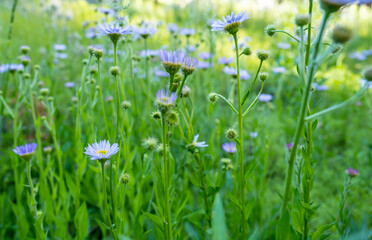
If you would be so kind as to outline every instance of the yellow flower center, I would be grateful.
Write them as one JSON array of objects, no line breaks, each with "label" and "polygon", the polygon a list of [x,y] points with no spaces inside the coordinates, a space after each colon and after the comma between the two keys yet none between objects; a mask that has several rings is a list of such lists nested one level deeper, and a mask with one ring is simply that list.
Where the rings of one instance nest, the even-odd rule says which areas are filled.
[{"label": "yellow flower center", "polygon": [[163,97],[162,99],[165,103],[167,101],[167,97]]},{"label": "yellow flower center", "polygon": [[97,151],[97,154],[100,155],[100,154],[104,155],[109,151],[105,150],[101,150]]}]

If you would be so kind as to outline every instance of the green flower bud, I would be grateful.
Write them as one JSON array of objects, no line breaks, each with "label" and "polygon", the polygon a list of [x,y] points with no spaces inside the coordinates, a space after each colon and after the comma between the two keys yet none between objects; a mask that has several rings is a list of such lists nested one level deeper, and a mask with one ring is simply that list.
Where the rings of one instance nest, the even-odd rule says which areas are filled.
[{"label": "green flower bud", "polygon": [[88,61],[89,60],[85,59],[82,61],[83,65],[87,65]]},{"label": "green flower bud", "polygon": [[174,76],[173,82],[176,83],[180,83],[181,82],[183,77],[181,73],[176,73]]},{"label": "green flower bud", "polygon": [[188,86],[184,85],[183,89],[181,91],[181,95],[180,93],[181,97],[181,98],[185,98],[189,97],[191,90]]},{"label": "green flower bud", "polygon": [[158,140],[155,138],[150,137],[146,139],[145,139],[142,144],[146,150],[151,151],[155,150],[158,144]]},{"label": "green flower bud", "polygon": [[258,50],[257,53],[258,60],[259,59],[262,61],[264,61],[268,59],[270,55],[270,52],[266,50]]},{"label": "green flower bud", "polygon": [[271,36],[275,35],[276,31],[276,27],[273,25],[269,25],[265,28],[265,32],[268,36],[273,37]]},{"label": "green flower bud", "polygon": [[243,50],[242,54],[247,55],[248,56],[252,54],[252,50],[250,46],[248,46]]},{"label": "green flower bud", "polygon": [[309,14],[300,14],[302,15],[297,15],[295,18],[295,23],[296,25],[302,27],[300,26],[304,26],[308,24],[310,19],[309,16]]},{"label": "green flower bud", "polygon": [[372,81],[372,66],[368,67],[368,68],[364,70],[363,75],[364,78],[368,81]]},{"label": "green flower bud", "polygon": [[131,180],[132,179],[130,175],[126,173],[123,173],[120,177],[120,182],[124,184],[128,184]]},{"label": "green flower bud", "polygon": [[269,76],[270,75],[266,72],[261,72],[261,74],[260,72],[258,76],[261,81],[265,81]]},{"label": "green flower bud", "polygon": [[40,92],[42,96],[46,96],[49,95],[49,89],[47,88],[44,88],[40,89]]},{"label": "green flower bud", "polygon": [[30,47],[25,45],[22,45],[20,48],[21,53],[27,55],[29,53],[30,49]]},{"label": "green flower bud", "polygon": [[152,118],[156,120],[160,120],[161,118],[161,113],[158,111],[154,112],[153,112],[151,116],[152,116]]},{"label": "green flower bud", "polygon": [[53,149],[51,146],[47,146],[43,148],[43,151],[46,153],[51,153]]},{"label": "green flower bud", "polygon": [[95,74],[97,73],[97,69],[95,68],[91,68],[90,70],[90,74],[94,75]]},{"label": "green flower bud", "polygon": [[48,96],[48,101],[51,102],[55,101],[54,100],[54,98],[50,96],[49,98]]},{"label": "green flower bud", "polygon": [[124,101],[121,103],[121,107],[126,110],[130,108],[131,108],[132,105],[130,101]]},{"label": "green flower bud", "polygon": [[99,60],[103,55],[103,50],[101,49],[95,49],[94,52],[94,56]]},{"label": "green flower bud", "polygon": [[218,95],[215,93],[211,93],[208,95],[208,99],[213,105],[218,99]]},{"label": "green flower bud", "polygon": [[226,137],[230,140],[233,140],[237,138],[238,134],[236,130],[232,128],[228,129],[225,133]]},{"label": "green flower bud", "polygon": [[165,119],[168,124],[168,125],[173,126],[174,126],[178,125],[179,121],[179,116],[177,112],[173,110],[171,110],[167,112],[165,116]]},{"label": "green flower bud", "polygon": [[35,70],[39,70],[40,69],[40,65],[35,65],[34,68]]},{"label": "green flower bud", "polygon": [[30,73],[24,73],[23,77],[26,79],[30,79],[31,77]]},{"label": "green flower bud", "polygon": [[347,42],[351,39],[352,35],[352,30],[349,28],[343,26],[337,25],[333,30],[332,34],[332,38],[334,42],[338,43],[343,44]]},{"label": "green flower bud", "polygon": [[120,74],[120,68],[118,66],[114,66],[110,68],[110,73],[114,76],[116,76]]}]

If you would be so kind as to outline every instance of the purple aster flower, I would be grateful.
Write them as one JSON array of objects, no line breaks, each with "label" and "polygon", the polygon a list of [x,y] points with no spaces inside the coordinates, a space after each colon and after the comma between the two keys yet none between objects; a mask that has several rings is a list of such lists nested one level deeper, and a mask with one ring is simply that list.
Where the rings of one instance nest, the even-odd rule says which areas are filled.
[{"label": "purple aster flower", "polygon": [[225,17],[223,17],[223,20],[218,20],[216,21],[211,25],[212,27],[211,31],[222,31],[220,32],[226,31],[231,34],[235,34],[238,32],[240,24],[249,18],[249,14],[245,14],[247,13],[244,11],[243,11],[239,14],[237,14],[233,12],[229,15]]},{"label": "purple aster flower", "polygon": [[262,102],[268,102],[272,100],[273,98],[274,97],[270,94],[267,94],[263,93],[259,96],[258,100]]},{"label": "purple aster flower", "polygon": [[198,54],[198,56],[200,59],[207,60],[211,58],[212,56],[212,54],[207,52],[202,52]]},{"label": "purple aster flower", "polygon": [[53,47],[54,50],[57,51],[63,51],[67,49],[65,48],[67,48],[65,44],[54,44]]},{"label": "purple aster flower", "polygon": [[224,143],[222,146],[222,149],[226,152],[231,154],[236,152],[237,151],[236,144],[235,142],[226,142],[228,143]]},{"label": "purple aster flower", "polygon": [[257,138],[258,134],[258,132],[251,132],[250,134],[251,138]]},{"label": "purple aster flower", "polygon": [[151,36],[157,32],[157,31],[156,27],[155,27],[151,25],[146,23],[147,24],[144,24],[139,28],[136,29],[136,34],[140,35],[143,38],[147,38]]},{"label": "purple aster flower", "polygon": [[190,29],[188,28],[184,28],[180,30],[180,34],[184,36],[189,37],[195,34],[196,33],[195,29],[191,28]]},{"label": "purple aster flower", "polygon": [[197,147],[208,147],[208,146],[205,141],[199,142],[197,142],[199,135],[200,134],[198,134],[194,136],[193,142],[192,144]]},{"label": "purple aster flower", "polygon": [[22,69],[23,71],[24,67],[22,64],[10,64],[9,66],[9,70],[11,73],[15,73],[14,72]]},{"label": "purple aster flower", "polygon": [[3,64],[1,65],[0,66],[0,73],[3,73],[8,71],[9,69],[9,64]]},{"label": "purple aster flower", "polygon": [[312,83],[312,87],[319,91],[324,91],[328,90],[328,86],[326,85],[320,85],[316,83]]},{"label": "purple aster flower", "polygon": [[225,69],[224,67],[223,72],[229,75],[234,76],[236,77],[237,73],[235,68],[227,66],[225,66]]},{"label": "purple aster flower", "polygon": [[361,85],[361,87],[363,87],[367,85],[369,90],[370,89],[372,88],[372,81],[369,81],[365,79],[361,79],[360,81]]},{"label": "purple aster flower", "polygon": [[233,61],[234,63],[234,58],[230,58],[222,57],[218,59],[218,63],[220,64],[227,65],[232,63]]},{"label": "purple aster flower", "polygon": [[350,177],[354,177],[359,175],[359,171],[357,169],[349,168],[346,170],[346,172]]},{"label": "purple aster flower", "polygon": [[110,157],[115,154],[119,151],[119,148],[117,143],[110,145],[110,144],[108,140],[103,140],[98,143],[96,142],[92,144],[93,145],[88,144],[88,147],[85,148],[85,152],[84,153],[89,156],[91,160],[100,160],[112,158]]},{"label": "purple aster flower", "polygon": [[132,34],[132,27],[128,25],[126,25],[123,27],[118,23],[115,24],[111,22],[112,23],[105,23],[105,25],[104,25],[100,23],[97,26],[97,27],[100,32],[98,35],[101,36],[109,36],[109,37],[114,43],[118,41],[122,35],[131,34]]},{"label": "purple aster flower", "polygon": [[170,92],[171,91],[162,89],[157,92],[156,97],[157,103],[161,105],[173,105],[177,98],[177,94],[174,92],[170,93]]},{"label": "purple aster flower", "polygon": [[366,50],[363,50],[362,53],[365,57],[367,57],[371,55],[372,55],[372,50],[370,49]]},{"label": "purple aster flower", "polygon": [[243,80],[247,80],[251,78],[251,76],[246,70],[242,69],[240,69],[240,79]]},{"label": "purple aster flower", "polygon": [[288,150],[291,150],[294,144],[294,142],[293,142],[286,144]]},{"label": "purple aster flower", "polygon": [[23,145],[22,145],[15,148],[13,151],[22,158],[24,158],[26,160],[30,160],[34,153],[36,149],[37,145],[36,143],[31,143]]},{"label": "purple aster flower", "polygon": [[171,23],[167,25],[167,28],[169,32],[173,34],[177,32],[179,31],[177,30],[179,30],[177,25],[173,23]]},{"label": "purple aster flower", "polygon": [[280,49],[290,49],[291,47],[292,46],[288,43],[279,42],[278,44],[277,42],[277,47]]},{"label": "purple aster flower", "polygon": [[63,85],[67,88],[73,88],[75,85],[75,83],[73,82],[67,82]]},{"label": "purple aster flower", "polygon": [[111,96],[107,96],[105,100],[108,102],[112,102],[113,101],[113,97]]},{"label": "purple aster flower", "polygon": [[142,57],[146,57],[148,56],[150,57],[154,57],[159,55],[159,50],[149,50],[145,51],[147,50],[143,50],[140,52],[140,56]]},{"label": "purple aster flower", "polygon": [[207,69],[212,67],[212,65],[208,62],[199,61],[198,65],[196,66],[200,69]]},{"label": "purple aster flower", "polygon": [[188,52],[191,52],[189,53],[194,52],[195,52],[196,48],[196,47],[192,45],[193,46],[189,46],[188,48]]},{"label": "purple aster flower", "polygon": [[97,37],[98,33],[97,35],[96,30],[95,28],[89,28],[91,29],[87,29],[85,32],[85,36],[89,39],[95,39],[93,38]]},{"label": "purple aster flower", "polygon": [[62,59],[67,59],[68,58],[68,54],[66,53],[64,53],[56,52],[54,55],[55,58]]},{"label": "purple aster flower", "polygon": [[286,68],[281,66],[277,67],[274,67],[272,70],[272,72],[278,74],[278,73],[282,73],[286,72]]},{"label": "purple aster flower", "polygon": [[191,75],[195,70],[198,65],[199,61],[198,59],[194,57],[190,57],[186,55],[183,60],[181,69],[182,69],[183,74],[186,76]]},{"label": "purple aster flower", "polygon": [[354,53],[350,53],[349,56],[351,59],[355,59],[359,61],[363,61],[367,59],[367,57],[363,54],[359,52],[352,52]]},{"label": "purple aster flower", "polygon": [[173,51],[175,52],[170,51],[160,50],[159,52],[159,56],[165,70],[171,75],[173,75],[178,72],[181,67],[182,63],[183,62],[186,55],[186,53],[182,51]]},{"label": "purple aster flower", "polygon": [[155,70],[155,75],[159,77],[169,77],[170,75],[170,74],[164,71],[158,70],[156,72]]}]

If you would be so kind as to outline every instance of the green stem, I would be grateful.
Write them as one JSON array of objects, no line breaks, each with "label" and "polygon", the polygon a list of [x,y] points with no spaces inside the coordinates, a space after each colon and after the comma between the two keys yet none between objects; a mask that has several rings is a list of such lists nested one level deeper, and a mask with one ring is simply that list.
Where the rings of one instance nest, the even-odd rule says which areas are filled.
[{"label": "green stem", "polygon": [[240,202],[242,209],[242,238],[240,239],[245,239],[247,235],[246,221],[245,210],[245,183],[244,154],[244,148],[243,125],[243,117],[242,108],[241,87],[240,72],[239,59],[239,55],[237,35],[233,34],[235,45],[236,60],[237,78],[238,101],[238,105],[239,135],[239,141],[240,143],[238,144],[239,150],[240,180],[239,179],[240,183],[239,185],[240,189]]},{"label": "green stem", "polygon": [[104,161],[100,161],[101,167],[102,184],[104,199],[104,206],[106,213],[106,215],[110,229],[113,235],[114,239],[117,239],[112,225],[109,208],[107,202],[106,184],[105,183],[105,171],[104,167],[105,163]]},{"label": "green stem", "polygon": [[165,119],[165,116],[162,116],[163,140],[162,138],[163,143],[163,147],[164,167],[164,181],[165,201],[164,206],[165,210],[164,214],[165,218],[166,239],[171,240],[172,238],[172,222],[171,218],[170,201],[169,193],[170,173],[169,175],[170,168],[169,157],[167,147],[168,140],[167,135],[167,127]]},{"label": "green stem", "polygon": [[210,212],[211,214],[210,207],[208,199],[208,196],[207,191],[208,193],[208,188],[206,182],[204,174],[204,167],[202,162],[198,153],[195,153],[194,155],[197,162],[199,166],[199,169],[200,179],[202,187],[204,198],[206,209],[206,213],[208,220],[208,226],[211,227],[211,219]]},{"label": "green stem", "polygon": [[14,0],[11,12],[10,24],[8,34],[8,40],[10,41],[12,36],[13,22],[14,24],[15,13],[18,1],[19,0]]},{"label": "green stem", "polygon": [[104,118],[105,126],[106,130],[107,138],[110,139],[109,130],[107,122],[107,118],[106,117],[104,103],[102,91],[101,79],[100,66],[100,60],[101,59],[97,58],[97,71],[99,83],[99,87],[101,102],[102,109],[102,113]]},{"label": "green stem", "polygon": [[307,76],[307,83],[305,92],[303,94],[301,104],[300,114],[297,122],[294,139],[294,144],[288,161],[288,165],[286,177],[285,191],[282,204],[281,211],[281,215],[283,215],[287,209],[288,203],[291,197],[292,183],[293,172],[297,149],[303,127],[305,121],[306,109],[308,102],[309,95],[311,87],[311,84],[315,74],[314,73],[316,66],[315,60],[318,54],[319,48],[320,43],[325,29],[326,23],[330,15],[328,12],[324,12],[319,34],[317,39],[315,43],[314,53],[311,60],[312,60],[309,72]]},{"label": "green stem", "polygon": [[257,79],[262,66],[263,60],[261,60],[257,71],[253,82],[252,83],[249,89],[243,98],[241,105],[244,105],[245,102],[248,98]]},{"label": "green stem", "polygon": [[311,42],[311,38],[312,20],[312,16],[313,4],[313,0],[309,0],[309,22],[307,30],[308,32],[307,45],[305,61],[305,65],[308,66],[309,62],[310,54]]}]

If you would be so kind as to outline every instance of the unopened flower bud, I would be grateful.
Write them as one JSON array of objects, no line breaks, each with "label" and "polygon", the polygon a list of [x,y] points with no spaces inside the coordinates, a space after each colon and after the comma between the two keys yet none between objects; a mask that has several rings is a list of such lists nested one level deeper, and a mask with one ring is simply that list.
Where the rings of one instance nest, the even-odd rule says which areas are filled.
[{"label": "unopened flower bud", "polygon": [[153,119],[157,120],[161,119],[161,113],[158,111],[154,112],[153,112],[151,116],[152,116]]},{"label": "unopened flower bud", "polygon": [[126,173],[123,173],[120,178],[120,182],[124,184],[128,184],[131,180],[132,179],[130,175]]},{"label": "unopened flower bud", "polygon": [[53,149],[51,146],[47,146],[43,148],[43,151],[46,153],[51,153]]},{"label": "unopened flower bud", "polygon": [[54,98],[50,96],[49,98],[48,96],[48,101],[51,102],[55,101],[54,100]]},{"label": "unopened flower bud", "polygon": [[333,30],[332,34],[332,38],[334,42],[338,43],[343,44],[347,42],[351,39],[352,35],[352,30],[349,28],[343,26],[337,25]]},{"label": "unopened flower bud", "polygon": [[188,86],[184,85],[183,89],[181,91],[181,96],[182,98],[186,98],[189,97],[191,90]]},{"label": "unopened flower bud", "polygon": [[272,37],[271,36],[275,35],[276,31],[276,27],[273,25],[269,25],[265,28],[265,32],[268,36]]},{"label": "unopened flower bud", "polygon": [[226,137],[230,140],[234,140],[238,135],[237,131],[235,129],[232,128],[228,129],[225,133]]},{"label": "unopened flower bud", "polygon": [[121,103],[121,107],[126,110],[132,107],[130,106],[132,105],[130,101],[124,101]]},{"label": "unopened flower bud", "polygon": [[91,68],[90,70],[90,74],[92,74],[92,75],[97,73],[97,69],[95,68]]},{"label": "unopened flower bud", "polygon": [[174,126],[178,125],[179,121],[179,116],[177,112],[173,110],[171,110],[167,112],[165,116],[165,119],[168,124],[168,125],[173,126]]},{"label": "unopened flower bud", "polygon": [[85,59],[82,61],[83,65],[87,65],[88,61],[89,60]]},{"label": "unopened flower bud", "polygon": [[261,81],[265,81],[269,76],[270,75],[266,72],[261,72],[261,74],[260,72],[258,76]]},{"label": "unopened flower bud", "polygon": [[23,77],[26,79],[30,79],[31,77],[30,73],[24,73]]},{"label": "unopened flower bud", "polygon": [[270,55],[270,52],[266,50],[258,50],[257,53],[258,60],[259,59],[262,61],[264,61],[268,59]]},{"label": "unopened flower bud", "polygon": [[40,65],[35,65],[34,68],[35,70],[39,70],[40,69]]},{"label": "unopened flower bud", "polygon": [[146,150],[151,151],[155,150],[158,144],[158,140],[156,138],[150,137],[146,139],[145,139],[142,144],[146,149]]},{"label": "unopened flower bud", "polygon": [[72,96],[72,101],[73,103],[77,103],[78,101],[78,99],[75,95],[73,98]]},{"label": "unopened flower bud", "polygon": [[215,93],[211,93],[208,95],[208,99],[213,105],[218,99],[218,95]]},{"label": "unopened flower bud", "polygon": [[183,77],[181,73],[176,73],[174,76],[173,82],[176,83],[180,83],[181,82]]},{"label": "unopened flower bud", "polygon": [[118,66],[114,66],[110,68],[110,73],[114,76],[116,76],[120,74],[120,68]]},{"label": "unopened flower bud", "polygon": [[247,55],[248,56],[252,54],[252,50],[250,46],[248,46],[243,50],[242,54]]},{"label": "unopened flower bud", "polygon": [[296,25],[302,27],[300,26],[304,26],[308,24],[309,22],[309,15],[307,14],[299,14],[301,15],[297,15],[295,18],[295,23]]},{"label": "unopened flower bud", "polygon": [[364,78],[368,81],[372,81],[372,66],[368,67],[368,68],[364,70],[363,75]]},{"label": "unopened flower bud", "polygon": [[22,45],[20,48],[21,53],[24,54],[28,54],[30,50],[30,47],[25,45]]},{"label": "unopened flower bud", "polygon": [[101,49],[95,49],[94,54],[94,56],[98,59],[100,59],[103,55],[103,50]]},{"label": "unopened flower bud", "polygon": [[40,92],[42,96],[47,96],[49,93],[49,89],[47,88],[44,88],[40,89]]}]

